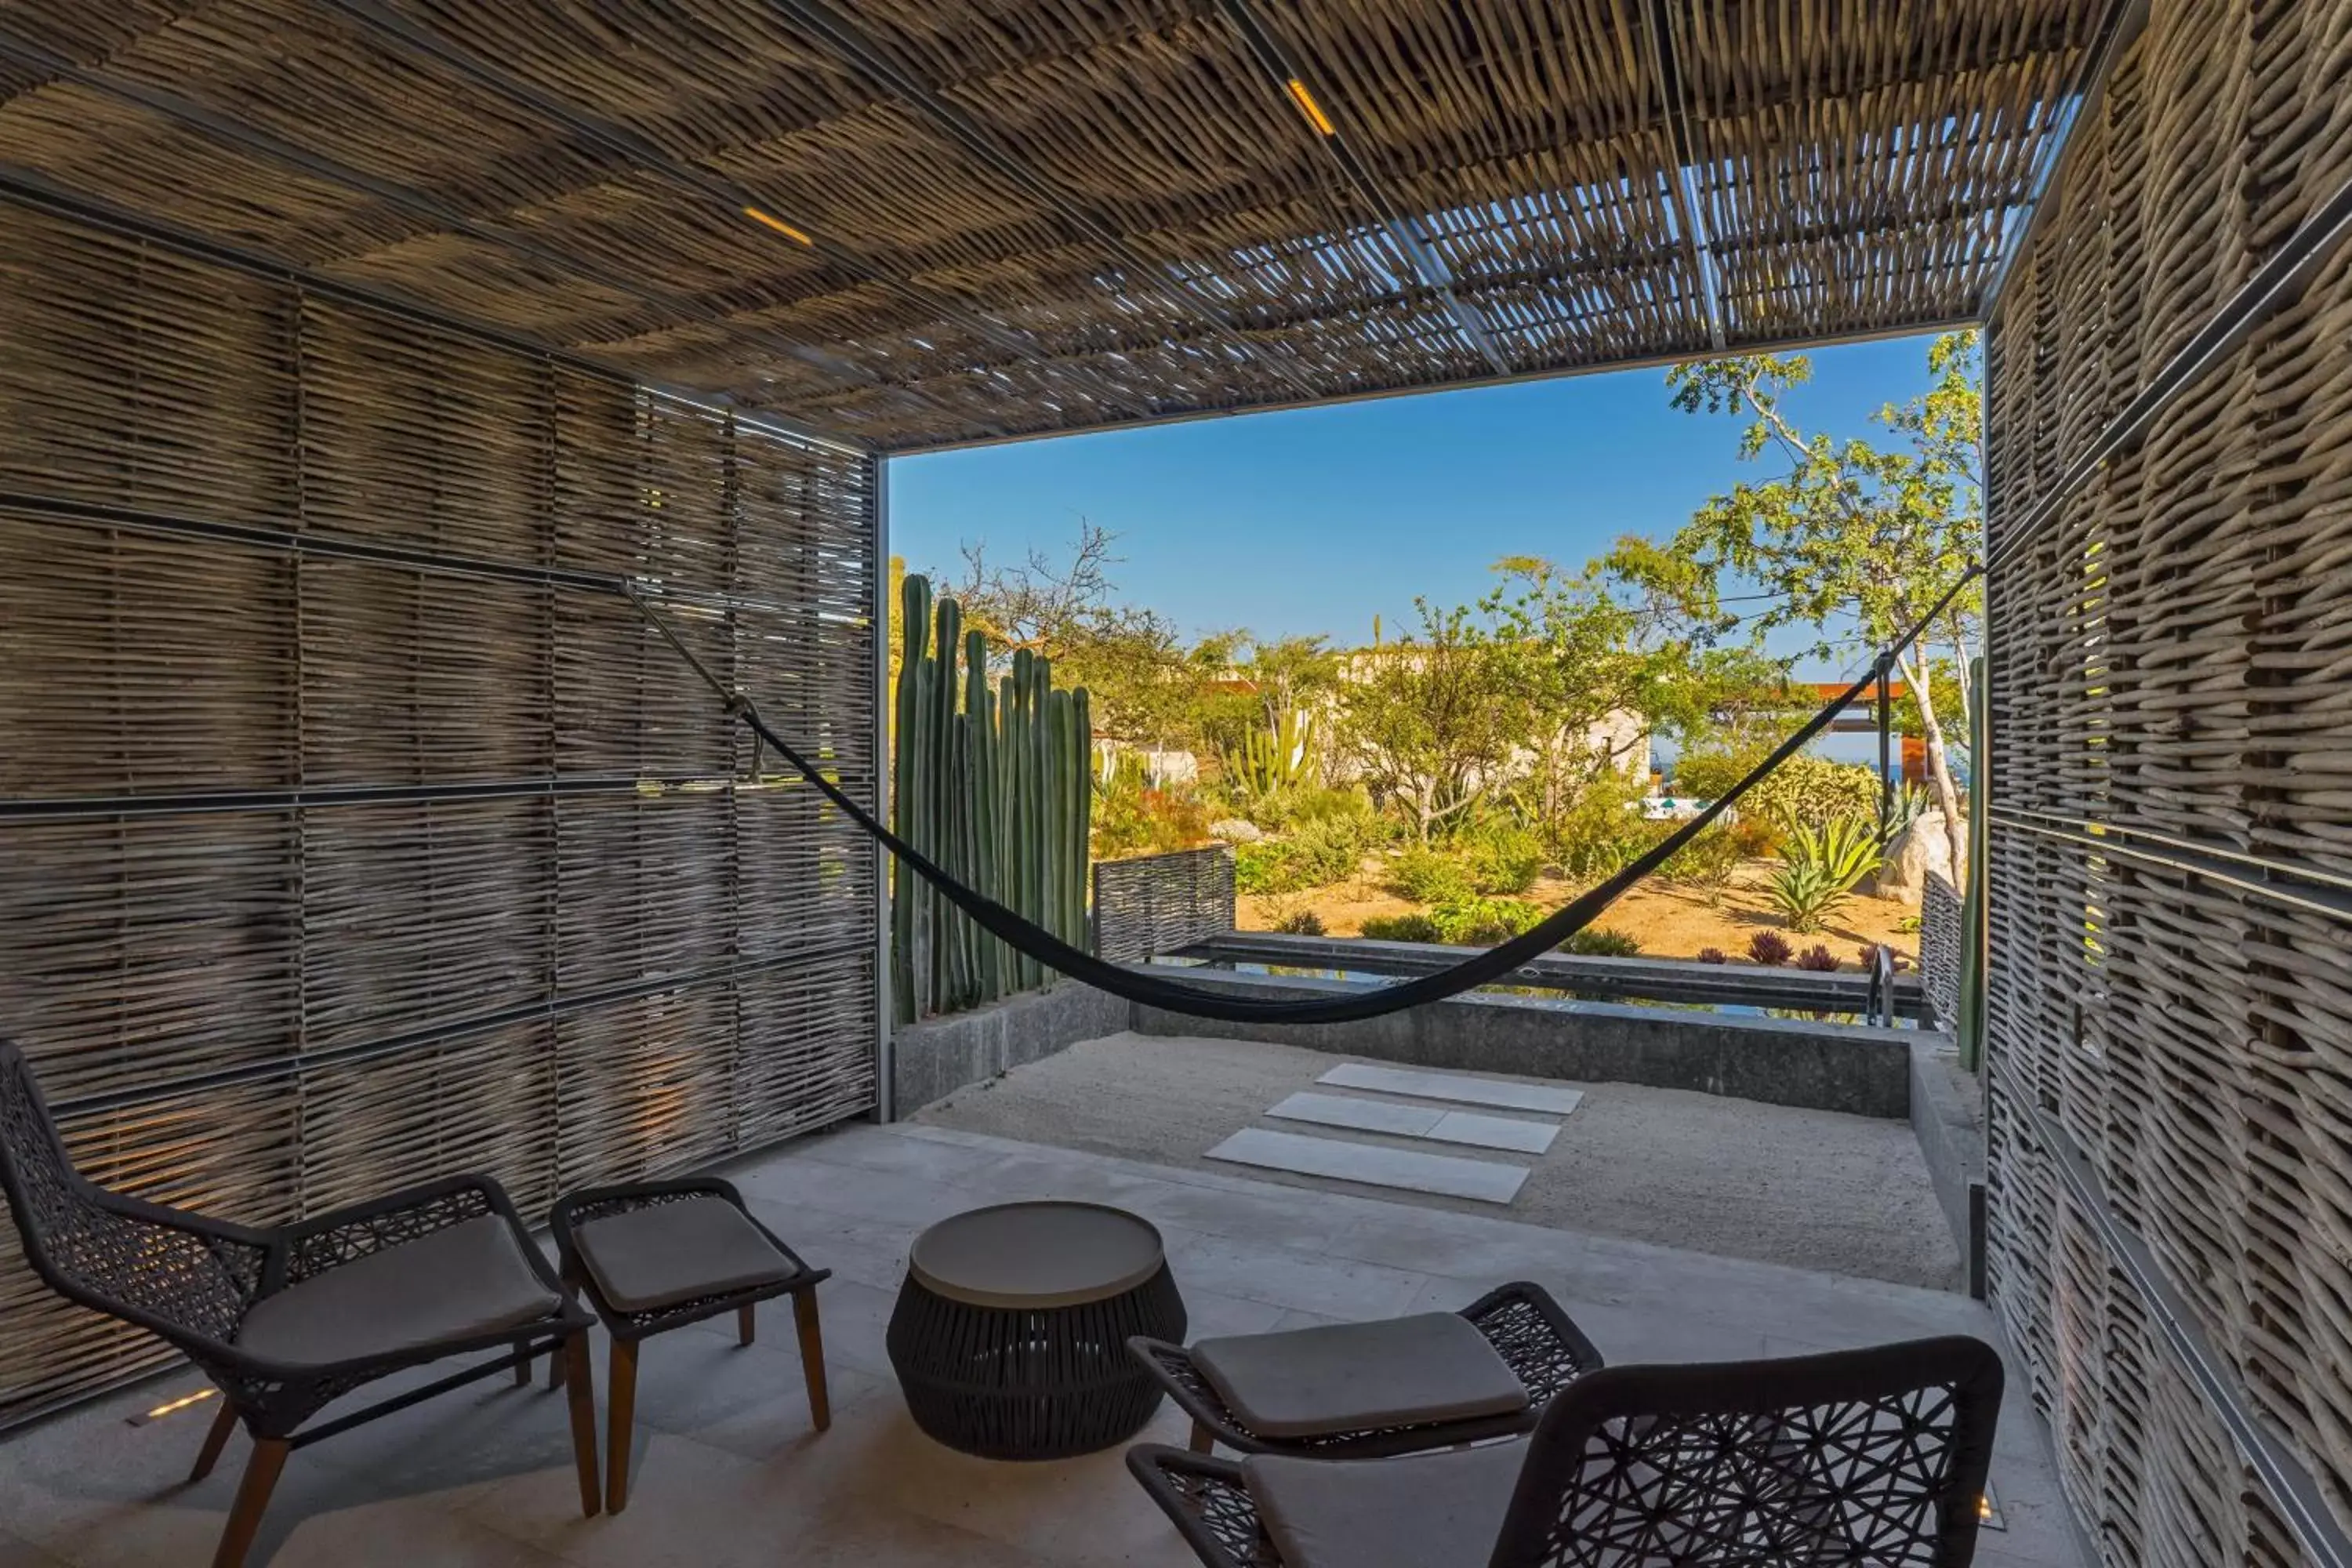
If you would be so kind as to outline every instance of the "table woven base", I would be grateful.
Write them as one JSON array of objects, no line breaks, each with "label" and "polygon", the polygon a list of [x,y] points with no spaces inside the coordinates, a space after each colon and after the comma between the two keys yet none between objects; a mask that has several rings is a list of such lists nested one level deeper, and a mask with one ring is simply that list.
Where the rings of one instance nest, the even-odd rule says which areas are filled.
[{"label": "table woven base", "polygon": [[929,1436],[963,1453],[1000,1459],[1052,1459],[1101,1450],[1129,1439],[1148,1422],[1163,1397],[1160,1387],[1125,1348],[1128,1337],[1139,1334],[1181,1342],[1188,1326],[1187,1310],[1165,1265],[1141,1286],[1099,1301],[1047,1310],[980,1308],[938,1296],[910,1276],[902,1286],[887,1331],[887,1351],[914,1421]]}]

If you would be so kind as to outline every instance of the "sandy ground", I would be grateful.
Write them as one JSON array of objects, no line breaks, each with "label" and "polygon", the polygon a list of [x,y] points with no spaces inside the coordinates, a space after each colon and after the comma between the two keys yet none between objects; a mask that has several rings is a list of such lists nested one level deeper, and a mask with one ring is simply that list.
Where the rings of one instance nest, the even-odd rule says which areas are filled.
[{"label": "sandy ground", "polygon": [[[1262,1121],[1265,1110],[1346,1058],[1274,1044],[1122,1034],[1082,1044],[924,1109],[914,1121],[1040,1143],[1367,1195],[1911,1285],[1953,1289],[1960,1263],[1908,1124],[1614,1083],[1583,1086],[1587,1095],[1509,1207],[1220,1165],[1201,1155],[1233,1132],[1254,1124],[1315,1136],[1329,1130]],[[1335,1135],[1431,1152],[1526,1163],[1525,1157],[1349,1132]]]},{"label": "sandy ground", "polygon": [[[1628,893],[1595,923],[1633,935],[1650,957],[1692,957],[1711,945],[1738,959],[1757,931],[1779,931],[1800,951],[1825,943],[1846,969],[1859,968],[1857,951],[1864,942],[1885,942],[1916,961],[1918,935],[1897,928],[1919,912],[1916,903],[1864,895],[1853,896],[1818,934],[1789,935],[1761,890],[1768,863],[1759,861],[1745,866],[1714,905],[1703,894],[1662,883],[1646,884]],[[1384,890],[1373,877],[1282,897],[1242,897],[1236,921],[1243,930],[1271,930],[1289,910],[1311,909],[1323,920],[1328,935],[1356,935],[1365,919],[1410,912],[1420,907]],[[1549,909],[1560,906],[1582,889],[1579,885],[1544,878],[1525,897]]]}]

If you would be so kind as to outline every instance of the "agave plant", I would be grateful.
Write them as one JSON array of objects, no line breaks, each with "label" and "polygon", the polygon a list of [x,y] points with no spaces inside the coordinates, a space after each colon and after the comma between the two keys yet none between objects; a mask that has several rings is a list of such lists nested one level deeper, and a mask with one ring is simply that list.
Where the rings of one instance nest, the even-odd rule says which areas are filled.
[{"label": "agave plant", "polygon": [[1769,895],[1792,932],[1811,933],[1849,898],[1857,885],[1879,867],[1881,856],[1874,825],[1841,816],[1815,826],[1795,826],[1784,847],[1769,885]]}]

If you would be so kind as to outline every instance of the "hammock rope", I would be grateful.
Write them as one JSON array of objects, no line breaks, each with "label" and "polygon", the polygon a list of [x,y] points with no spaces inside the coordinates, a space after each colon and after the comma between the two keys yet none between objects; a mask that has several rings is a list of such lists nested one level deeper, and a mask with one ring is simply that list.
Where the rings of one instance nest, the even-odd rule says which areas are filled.
[{"label": "hammock rope", "polygon": [[1936,604],[1883,651],[1874,664],[1720,796],[1633,862],[1516,937],[1444,969],[1341,994],[1296,999],[1262,999],[1175,982],[1143,969],[1110,963],[1065,940],[956,879],[893,832],[764,721],[751,696],[720,681],[633,584],[623,589],[629,600],[762,746],[771,749],[845,816],[992,935],[1064,974],[1136,1004],[1189,1016],[1237,1023],[1312,1025],[1360,1021],[1442,1000],[1507,978],[1584,928],[1721,816],[1757,784],[1801,750],[1892,669],[1895,655],[1927,631],[1983,568],[1973,563]]}]

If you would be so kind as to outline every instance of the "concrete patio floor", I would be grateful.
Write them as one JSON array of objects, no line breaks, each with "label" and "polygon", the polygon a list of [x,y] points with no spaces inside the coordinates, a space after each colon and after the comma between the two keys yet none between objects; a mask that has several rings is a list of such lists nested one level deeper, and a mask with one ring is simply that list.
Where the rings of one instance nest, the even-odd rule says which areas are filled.
[{"label": "concrete patio floor", "polygon": [[[1433,1151],[1527,1167],[1528,1182],[1509,1206],[1261,1172],[1253,1179],[1599,1234],[1941,1289],[1958,1285],[1962,1264],[1933,1190],[1916,1137],[1908,1123],[1629,1083],[1522,1080],[1583,1090],[1583,1100],[1539,1158],[1456,1147]],[[1336,1132],[1266,1121],[1266,1109],[1351,1058],[1267,1042],[1127,1033],[1089,1040],[961,1090],[914,1114],[921,1123],[1164,1164],[1242,1173],[1204,1160],[1204,1152],[1240,1129],[1263,1126],[1427,1152],[1433,1145],[1362,1131]]]},{"label": "concrete patio floor", "polygon": [[[1556,1292],[1612,1362],[1759,1357],[1954,1331],[1995,1335],[1990,1313],[1958,1296],[1399,1203],[1324,1193],[932,1127],[854,1128],[798,1142],[729,1170],[764,1219],[836,1278],[820,1290],[836,1417],[828,1434],[812,1432],[786,1313],[771,1308],[757,1345],[737,1348],[731,1319],[656,1338],[643,1353],[631,1504],[619,1517],[580,1518],[562,1396],[494,1381],[403,1412],[293,1456],[252,1559],[277,1568],[434,1563],[469,1568],[805,1568],[1136,1564],[1177,1568],[1194,1561],[1126,1474],[1116,1450],[1062,1464],[1013,1465],[967,1459],[916,1431],[893,1385],[882,1339],[910,1238],[931,1220],[984,1203],[1053,1195],[1115,1202],[1160,1226],[1198,1336],[1455,1307],[1505,1279],[1531,1278]],[[0,1440],[0,1568],[140,1568],[208,1561],[247,1447],[240,1433],[212,1479],[191,1488],[182,1480],[209,1418],[209,1403],[136,1426],[125,1419],[202,1385],[184,1371]],[[1977,1561],[1990,1568],[2076,1568],[2081,1561],[2042,1427],[2013,1378],[1992,1472],[2008,1530],[1985,1535]],[[1185,1426],[1165,1406],[1144,1436],[1181,1443]]]}]

